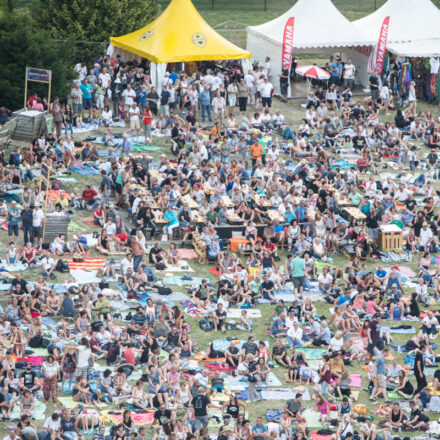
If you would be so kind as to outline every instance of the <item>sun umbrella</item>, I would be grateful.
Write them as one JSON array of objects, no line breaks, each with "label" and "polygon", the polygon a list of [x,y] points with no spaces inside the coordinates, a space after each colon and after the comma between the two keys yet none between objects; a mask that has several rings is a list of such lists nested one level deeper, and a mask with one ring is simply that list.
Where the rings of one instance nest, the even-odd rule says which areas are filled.
[{"label": "sun umbrella", "polygon": [[295,71],[298,75],[303,76],[309,78],[321,80],[327,80],[330,78],[330,74],[328,72],[321,68],[313,65],[301,65],[296,67]]}]

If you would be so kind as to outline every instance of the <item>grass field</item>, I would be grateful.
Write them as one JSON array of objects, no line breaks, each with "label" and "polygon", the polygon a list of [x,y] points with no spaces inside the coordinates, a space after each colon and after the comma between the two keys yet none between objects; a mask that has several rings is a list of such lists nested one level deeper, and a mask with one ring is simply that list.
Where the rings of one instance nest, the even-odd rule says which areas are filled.
[{"label": "grass field", "polygon": [[[210,0],[194,0],[194,4],[198,8],[202,15],[212,26],[232,19],[238,22],[251,25],[262,23],[279,15],[288,9],[295,2],[284,0],[267,1],[267,11],[264,11],[264,0],[242,0],[238,1],[226,0],[215,0],[213,11]],[[335,0],[335,4],[349,20],[357,19],[374,11],[374,0]],[[287,104],[283,104],[276,100],[273,108],[279,108],[290,125],[296,128],[304,114],[304,109],[300,107],[301,101],[293,100]],[[185,318],[191,325],[192,339],[197,342],[200,350],[205,350],[210,342],[223,336],[219,333],[211,332],[206,333],[199,329],[198,319]],[[278,401],[265,401],[248,403],[248,415],[252,424],[259,415],[264,416],[266,409],[283,408],[284,402]],[[258,320],[254,320],[254,328],[252,333],[258,340],[267,338],[265,334],[267,323],[273,310],[273,306],[263,304],[260,308],[264,317]],[[67,184],[64,189],[71,191],[78,186],[81,190],[85,183],[98,184],[99,178],[95,176],[75,176],[78,180],[78,184]],[[200,264],[195,260],[191,260],[190,264],[194,271],[195,276],[209,277],[212,281],[216,281],[208,270],[210,266]],[[368,394],[361,389],[358,402],[366,404],[369,415],[375,407],[368,399]],[[363,381],[362,386],[367,386],[366,373],[358,363],[347,370],[352,373],[361,373]],[[346,267],[348,262],[345,257],[335,254],[333,262],[334,267]],[[318,315],[329,315],[329,306],[323,302],[316,302]],[[419,105],[421,111],[431,110],[437,118],[439,114],[437,107],[421,103]],[[24,272],[23,276],[30,281],[35,281],[40,273],[36,270]],[[165,153],[169,156],[169,144],[161,138],[154,143],[163,147]],[[393,342],[397,344],[403,343],[409,338],[405,335],[393,335]],[[9,423],[0,422],[0,436],[6,435]],[[0,230],[0,243],[7,244],[9,240],[5,231]],[[274,369],[274,373],[283,381],[285,370],[279,367]],[[237,331],[230,334],[244,340],[250,334],[243,332]],[[418,263],[415,255],[412,262],[408,264],[413,270],[417,272]],[[0,302],[4,308],[9,298],[4,293],[0,298]],[[367,262],[370,270],[375,270],[377,262],[373,260]],[[63,282],[68,276],[58,273],[56,282]],[[158,0],[163,8],[168,4],[169,0]],[[51,414],[53,407],[51,404],[46,411],[46,417]],[[403,355],[392,354],[398,358],[399,363],[403,363]],[[315,401],[305,402],[305,407],[313,407]],[[88,231],[92,231],[91,227],[85,223],[81,225]],[[286,256],[286,251],[280,253],[282,264]],[[151,153],[156,160],[162,151]],[[418,330],[420,326],[419,322],[410,323]],[[377,0],[377,8],[383,4],[385,0]],[[381,117],[381,121],[391,120],[392,117]],[[35,424],[40,427],[42,423],[36,420]],[[434,3],[439,6],[440,0],[435,0]],[[90,133],[91,135],[102,134],[102,130],[98,133]],[[79,140],[85,136],[74,136]],[[92,252],[90,256],[96,256],[96,252]],[[175,285],[172,290],[180,290]],[[383,322],[388,326],[392,322]],[[427,151],[422,146],[422,153]],[[439,189],[437,181],[434,186]],[[153,432],[149,431],[149,439]],[[18,243],[21,245],[21,236]],[[4,257],[4,251],[0,256]],[[436,419],[436,415],[431,418]]]}]

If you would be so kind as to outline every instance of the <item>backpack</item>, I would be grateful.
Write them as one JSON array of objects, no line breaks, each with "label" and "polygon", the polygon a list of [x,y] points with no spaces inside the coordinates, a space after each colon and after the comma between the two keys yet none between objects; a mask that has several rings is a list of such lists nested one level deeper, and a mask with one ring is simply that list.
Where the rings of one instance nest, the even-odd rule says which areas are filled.
[{"label": "backpack", "polygon": [[107,365],[113,365],[116,360],[118,355],[118,351],[119,351],[116,346],[112,345],[111,345],[108,350],[106,359]]},{"label": "backpack", "polygon": [[67,261],[65,260],[58,260],[56,265],[55,270],[62,273],[69,273],[70,271],[69,265]]},{"label": "backpack", "polygon": [[158,293],[161,295],[170,295],[172,293],[172,289],[171,288],[158,286]]},{"label": "backpack", "polygon": [[32,337],[28,342],[29,347],[34,348],[40,348],[42,344],[43,340],[43,337],[40,335],[36,335]]},{"label": "backpack", "polygon": [[201,320],[200,319],[199,324],[200,328],[204,331],[210,331],[214,329],[214,325],[213,322],[209,321],[209,320],[205,318]]}]

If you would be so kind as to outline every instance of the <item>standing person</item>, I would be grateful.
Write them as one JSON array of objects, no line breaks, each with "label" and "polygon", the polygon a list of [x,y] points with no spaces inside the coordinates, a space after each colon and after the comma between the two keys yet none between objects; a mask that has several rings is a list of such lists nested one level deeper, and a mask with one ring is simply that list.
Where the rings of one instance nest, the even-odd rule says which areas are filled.
[{"label": "standing person", "polygon": [[205,122],[206,115],[208,116],[209,122],[212,122],[211,107],[210,94],[209,90],[209,86],[205,86],[203,90],[200,93],[199,97],[201,106],[202,114],[202,122]]},{"label": "standing person", "polygon": [[212,108],[214,112],[215,116],[215,119],[221,121],[219,122],[223,124],[226,105],[225,99],[221,96],[220,91],[217,91],[216,95],[212,101]]},{"label": "standing person", "polygon": [[69,345],[68,348],[77,351],[77,361],[75,375],[76,381],[83,377],[87,378],[89,369],[94,364],[94,358],[90,346],[89,340],[85,336],[81,340],[81,345],[77,346]]},{"label": "standing person", "polygon": [[305,259],[301,258],[299,253],[296,253],[294,257],[291,262],[292,271],[292,275],[295,292],[296,296],[299,293],[300,298],[302,298],[303,294],[304,279],[305,275],[304,271],[305,265]]},{"label": "standing person", "polygon": [[378,347],[380,350],[383,346],[383,342],[380,335],[380,321],[381,317],[380,313],[376,313],[374,317],[370,323],[367,331],[368,335],[368,342],[367,349],[370,354],[373,354],[374,347]]},{"label": "standing person", "polygon": [[415,86],[415,81],[411,81],[408,94],[409,109],[411,110],[414,115],[416,115],[417,100]]},{"label": "standing person", "polygon": [[57,138],[61,138],[62,133],[63,113],[59,104],[58,103],[53,106],[52,113],[52,120],[54,127],[55,125],[56,134]]},{"label": "standing person", "polygon": [[33,239],[32,229],[33,223],[33,210],[26,204],[24,204],[23,207],[21,214],[22,227],[23,231],[24,245],[28,243],[32,243]]},{"label": "standing person", "polygon": [[202,387],[199,387],[196,394],[191,401],[191,405],[194,411],[194,424],[196,440],[199,440],[200,432],[202,432],[202,436],[203,438],[207,437],[207,429],[209,422],[209,417],[207,414],[207,408],[214,406],[206,395],[206,389]]},{"label": "standing person", "polygon": [[130,240],[130,247],[133,257],[133,272],[136,272],[139,266],[140,265],[145,254],[145,249],[139,241],[137,241],[136,236],[132,236]]},{"label": "standing person", "polygon": [[377,72],[373,73],[369,78],[369,83],[371,95],[371,100],[372,98],[373,103],[376,103],[378,99],[379,95],[379,77],[377,73]]},{"label": "standing person", "polygon": [[386,384],[385,380],[386,374],[385,357],[387,357],[389,353],[387,348],[384,348],[381,353],[376,346],[373,350],[373,352],[376,357],[376,383],[369,400],[375,401],[380,394],[385,400],[387,397]]},{"label": "standing person", "polygon": [[416,351],[414,367],[414,375],[416,379],[417,385],[414,395],[416,396],[418,393],[420,391],[427,386],[427,382],[424,370],[424,354],[426,351],[426,344],[421,343],[419,349]]},{"label": "standing person", "polygon": [[33,219],[32,220],[32,235],[34,247],[38,248],[40,251],[42,248],[43,224],[44,220],[44,212],[42,209],[41,205],[36,205],[33,211],[32,215]]},{"label": "standing person", "polygon": [[169,117],[169,112],[171,97],[171,95],[166,86],[163,86],[160,98],[160,113],[166,117]]},{"label": "standing person", "polygon": [[262,105],[263,108],[268,107],[270,108],[272,103],[272,96],[274,89],[272,84],[268,81],[268,76],[264,77],[261,87]]},{"label": "standing person", "polygon": [[265,59],[265,63],[264,70],[265,75],[268,77],[269,81],[271,81],[272,75],[270,59],[271,58],[267,56]]},{"label": "standing person", "polygon": [[100,185],[101,198],[101,202],[103,206],[107,206],[111,193],[111,180],[109,176],[107,174],[105,170],[101,170],[101,177],[102,179]]},{"label": "standing person", "polygon": [[[83,114],[85,110],[88,110],[88,118],[91,119],[92,117],[92,110],[93,106],[92,99],[92,92],[93,88],[92,87],[88,82],[86,78],[81,85],[80,89],[82,93],[82,106]],[[58,133],[57,136],[59,136]]]},{"label": "standing person", "polygon": [[57,402],[58,386],[58,382],[60,367],[58,363],[55,359],[53,355],[49,355],[46,361],[42,364],[43,384],[43,393],[46,404],[52,396],[53,403],[56,404]]},{"label": "standing person", "polygon": [[281,74],[279,75],[280,79],[280,86],[281,100],[282,102],[286,102],[288,101],[288,97],[289,75],[289,68],[287,65],[283,65]]},{"label": "standing person", "polygon": [[158,111],[157,102],[158,104],[159,96],[155,87],[152,87],[150,91],[146,96],[146,102],[148,107],[154,115],[157,115]]},{"label": "standing person", "polygon": [[245,79],[241,79],[239,84],[238,87],[238,91],[239,111],[242,112],[246,112],[247,105],[249,94],[249,88],[246,84],[244,80]]},{"label": "standing person", "polygon": [[150,107],[146,107],[143,120],[143,131],[145,139],[145,143],[146,142],[152,143],[151,131],[152,119],[152,111]]},{"label": "standing person", "polygon": [[344,87],[347,89],[353,90],[354,86],[356,71],[356,67],[352,64],[351,59],[347,59],[347,61],[344,66],[343,71]]},{"label": "standing person", "polygon": [[82,113],[82,92],[80,89],[80,84],[76,83],[74,88],[72,89],[70,94],[72,99],[73,112],[74,116],[79,117]]},{"label": "standing person", "polygon": [[124,99],[124,119],[127,120],[129,115],[129,112],[136,96],[136,92],[132,89],[130,84],[127,84],[127,88],[122,92],[122,96]]},{"label": "standing person", "polygon": [[235,80],[228,86],[227,90],[228,94],[229,114],[230,116],[233,115],[233,111],[237,101],[238,91],[237,81]]},{"label": "standing person", "polygon": [[140,130],[140,110],[135,101],[133,101],[133,102],[130,109],[129,108],[130,129],[130,133],[132,138],[136,137],[133,134],[135,133],[137,138],[138,136],[139,138]]},{"label": "standing person", "polygon": [[14,235],[16,239],[18,238],[19,226],[21,215],[20,209],[17,206],[15,201],[11,201],[11,205],[8,209],[7,219],[8,231],[8,236],[11,237]]}]

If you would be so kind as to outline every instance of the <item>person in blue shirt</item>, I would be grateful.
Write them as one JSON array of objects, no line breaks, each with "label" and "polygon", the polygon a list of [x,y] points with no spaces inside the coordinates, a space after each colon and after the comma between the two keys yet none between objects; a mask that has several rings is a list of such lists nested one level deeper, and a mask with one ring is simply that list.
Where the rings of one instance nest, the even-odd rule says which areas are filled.
[{"label": "person in blue shirt", "polygon": [[212,122],[211,108],[211,104],[209,88],[208,86],[205,86],[204,90],[201,91],[199,97],[202,109],[202,122],[205,122],[206,115],[207,115],[210,122]]},{"label": "person in blue shirt", "polygon": [[164,219],[168,221],[165,227],[164,228],[164,233],[168,235],[168,240],[172,240],[173,229],[179,227],[179,222],[177,214],[178,207],[177,206],[173,208],[171,205],[168,205],[164,214]]},{"label": "person in blue shirt", "polygon": [[304,199],[301,199],[300,203],[295,210],[295,215],[299,222],[304,222],[306,219],[306,204]]},{"label": "person in blue shirt", "polygon": [[[268,428],[261,422],[263,422],[262,417],[257,417],[256,422],[256,423],[252,428],[253,436],[253,440],[266,440],[268,431]],[[262,436],[258,436],[258,434],[266,434]]]},{"label": "person in blue shirt", "polygon": [[338,58],[336,61],[330,64],[330,73],[331,75],[330,82],[336,85],[340,85],[341,81],[342,71],[342,64],[340,59]]},{"label": "person in blue shirt", "polygon": [[89,110],[89,118],[91,117],[90,114],[91,110],[93,106],[92,99],[92,95],[91,95],[93,88],[91,84],[89,84],[87,79],[85,79],[81,85],[80,88],[81,91],[83,96],[83,110]]},{"label": "person in blue shirt", "polygon": [[347,290],[347,291],[336,300],[335,305],[336,306],[341,306],[346,303],[349,303],[351,299],[350,291]]},{"label": "person in blue shirt", "polygon": [[138,100],[138,104],[141,114],[143,114],[146,106],[146,102],[147,94],[146,86],[142,86],[141,90],[139,90],[136,94]]},{"label": "person in blue shirt", "polygon": [[283,216],[285,223],[289,223],[289,224],[297,217],[291,208],[290,204],[286,206],[286,210],[283,215]]},{"label": "person in blue shirt", "polygon": [[169,78],[172,80],[173,86],[178,78],[178,74],[173,70],[175,69],[172,69],[169,75]]},{"label": "person in blue shirt", "polygon": [[376,271],[375,274],[379,279],[383,280],[387,274],[387,273],[383,268],[383,266],[379,266]]}]

